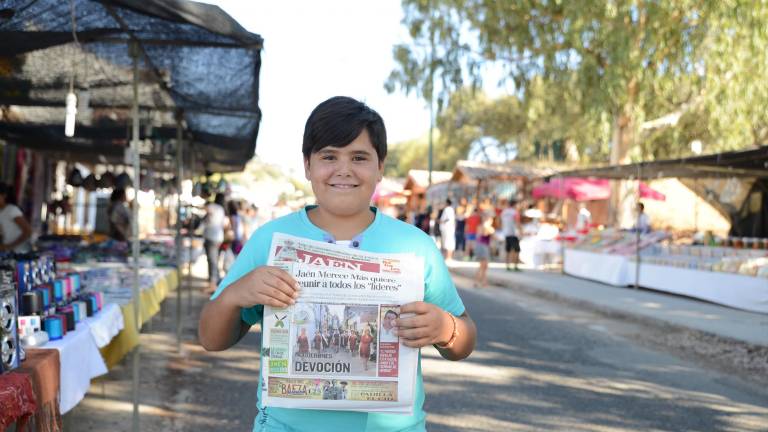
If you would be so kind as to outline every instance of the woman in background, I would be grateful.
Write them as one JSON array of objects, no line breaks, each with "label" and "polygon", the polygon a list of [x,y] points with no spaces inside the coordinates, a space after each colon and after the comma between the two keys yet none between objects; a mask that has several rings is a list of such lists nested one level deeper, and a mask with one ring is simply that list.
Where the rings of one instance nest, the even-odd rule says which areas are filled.
[{"label": "woman in background", "polygon": [[482,221],[477,230],[477,238],[474,250],[475,257],[479,262],[479,267],[477,272],[474,277],[475,287],[483,287],[487,285],[487,271],[490,258],[490,242],[495,230],[493,226],[494,215],[487,214],[482,216]]},{"label": "woman in background", "polygon": [[206,215],[203,221],[203,230],[204,246],[208,263],[209,284],[206,293],[212,293],[215,291],[220,279],[219,270],[219,258],[220,248],[224,240],[224,233],[225,225],[227,220],[224,208],[225,199],[223,194],[217,194],[213,202],[206,204]]},{"label": "woman in background", "polygon": [[24,217],[22,211],[14,203],[12,187],[0,182],[0,252],[6,252],[25,253],[31,251],[31,245],[29,240],[31,236],[32,230],[28,222]]},{"label": "woman in background", "polygon": [[109,223],[109,235],[113,240],[124,242],[131,238],[132,231],[131,220],[132,218],[131,213],[126,204],[127,200],[125,189],[121,188],[115,188],[110,197],[110,202],[107,210]]}]

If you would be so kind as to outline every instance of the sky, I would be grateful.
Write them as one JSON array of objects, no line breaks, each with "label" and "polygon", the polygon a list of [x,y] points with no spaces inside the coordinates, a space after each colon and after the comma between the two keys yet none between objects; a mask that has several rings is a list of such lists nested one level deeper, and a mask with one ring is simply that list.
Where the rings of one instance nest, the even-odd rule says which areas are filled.
[{"label": "sky", "polygon": [[246,1],[240,0],[208,0],[203,2],[218,5],[249,31],[260,35],[264,40],[260,78],[260,105],[263,115],[256,147],[256,154],[263,161],[302,173],[301,145],[304,125],[312,109],[327,98],[338,95],[350,96],[363,101],[384,117],[390,144],[415,138],[424,134],[429,129],[429,113],[426,103],[413,94],[407,96],[400,92],[388,94],[382,86],[395,65],[391,51],[395,44],[408,41],[407,29],[401,25],[402,11],[399,0]]}]

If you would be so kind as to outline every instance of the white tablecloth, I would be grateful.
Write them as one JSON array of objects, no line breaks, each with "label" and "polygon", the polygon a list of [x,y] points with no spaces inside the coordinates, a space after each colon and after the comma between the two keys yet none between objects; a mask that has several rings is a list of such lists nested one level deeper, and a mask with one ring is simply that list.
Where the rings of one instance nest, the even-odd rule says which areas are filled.
[{"label": "white tablecloth", "polygon": [[[728,273],[672,267],[668,266],[641,263],[640,270],[640,286],[653,289],[692,297],[731,307],[754,312],[768,313],[768,279]],[[635,263],[630,263],[630,271],[634,273]]]},{"label": "white tablecloth", "polygon": [[[692,297],[735,308],[760,313],[768,313],[768,279],[728,273],[674,267],[661,265],[640,263],[639,283],[641,287]],[[636,264],[624,256],[603,254],[570,249],[566,249],[564,267],[567,274],[618,286],[634,285],[636,276]]]},{"label": "white tablecloth", "polygon": [[633,271],[629,270],[629,259],[624,256],[603,254],[571,249],[565,249],[564,256],[564,269],[565,273],[582,278],[593,280],[616,286],[626,286],[634,283],[635,276]]},{"label": "white tablecloth", "polygon": [[102,348],[108,344],[124,327],[124,318],[120,307],[114,303],[107,303],[100,312],[93,316],[86,319],[95,343],[98,348]]},{"label": "white tablecloth", "polygon": [[535,268],[539,268],[544,265],[549,263],[560,262],[561,246],[559,242],[555,240],[547,240],[534,237],[523,237],[520,241],[520,259],[523,263],[530,264]]},{"label": "white tablecloth", "polygon": [[61,367],[60,376],[60,410],[63,415],[76,406],[84,397],[90,386],[91,379],[107,373],[107,367],[91,334],[91,329],[87,322],[82,322],[77,325],[77,330],[68,333],[63,339],[49,342],[40,348],[59,350]]}]

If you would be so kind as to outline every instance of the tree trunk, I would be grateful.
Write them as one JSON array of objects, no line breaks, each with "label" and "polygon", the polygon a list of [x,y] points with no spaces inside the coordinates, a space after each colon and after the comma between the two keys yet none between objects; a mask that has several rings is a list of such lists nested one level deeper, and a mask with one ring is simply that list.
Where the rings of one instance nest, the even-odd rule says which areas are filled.
[{"label": "tree trunk", "polygon": [[[629,152],[634,143],[634,128],[633,107],[631,103],[627,103],[621,112],[615,115],[612,127],[612,135],[610,165],[617,165],[627,164],[631,162]],[[609,210],[609,221],[618,227],[625,226],[631,222],[632,213],[632,205],[631,201],[635,198],[626,193],[623,181],[611,181],[611,194]]]},{"label": "tree trunk", "polygon": [[575,142],[572,138],[567,138],[564,143],[565,151],[565,160],[568,162],[572,162],[576,163],[580,161],[580,156],[578,148]]}]

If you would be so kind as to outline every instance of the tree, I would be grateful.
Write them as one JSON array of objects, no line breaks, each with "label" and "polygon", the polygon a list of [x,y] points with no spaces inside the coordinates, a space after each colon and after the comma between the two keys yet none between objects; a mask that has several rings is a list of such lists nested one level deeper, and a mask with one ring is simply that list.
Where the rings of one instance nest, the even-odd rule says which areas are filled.
[{"label": "tree", "polygon": [[393,144],[389,147],[387,157],[385,161],[385,175],[391,177],[406,177],[410,169],[427,169],[427,137],[423,136],[418,138]]},{"label": "tree", "polygon": [[[432,94],[431,74],[436,74],[440,98],[467,85],[476,87],[483,81],[483,64],[494,61],[504,68],[529,116],[528,126],[536,126],[529,134],[583,141],[596,132],[610,131],[610,162],[619,163],[666,153],[682,153],[669,148],[685,148],[693,134],[706,134],[708,150],[730,149],[763,142],[768,134],[766,110],[768,103],[768,86],[765,79],[768,66],[768,2],[761,0],[750,2],[681,0],[677,1],[615,0],[605,2],[457,0],[404,0],[405,22],[413,41],[393,48],[397,65],[386,85],[387,89]],[[605,144],[599,139],[575,144],[598,155],[604,151]],[[546,116],[548,123],[530,122]]]}]

